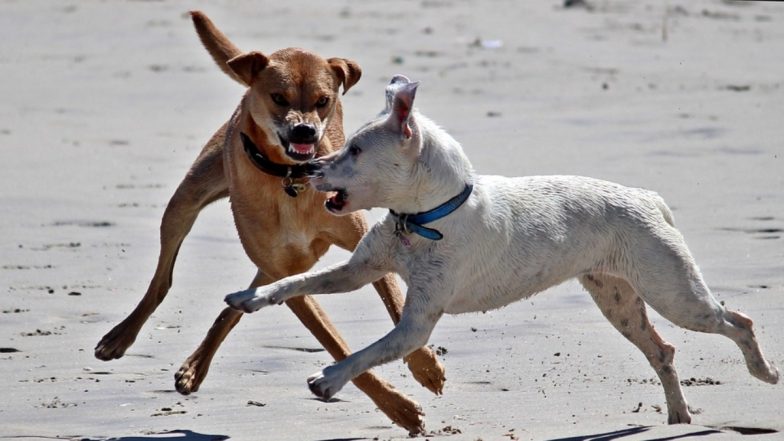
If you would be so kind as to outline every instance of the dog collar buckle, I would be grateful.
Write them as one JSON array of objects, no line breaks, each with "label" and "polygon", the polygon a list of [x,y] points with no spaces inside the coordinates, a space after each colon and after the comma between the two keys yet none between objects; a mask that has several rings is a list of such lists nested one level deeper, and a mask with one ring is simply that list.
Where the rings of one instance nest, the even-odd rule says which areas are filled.
[{"label": "dog collar buckle", "polygon": [[395,229],[394,233],[396,237],[398,237],[402,244],[406,247],[410,247],[411,243],[408,237],[410,233],[407,222],[407,218],[408,216],[404,214],[398,217],[395,223]]},{"label": "dog collar buckle", "polygon": [[407,235],[411,233],[408,223],[408,214],[402,214],[398,216],[395,227],[395,233],[398,235]]}]

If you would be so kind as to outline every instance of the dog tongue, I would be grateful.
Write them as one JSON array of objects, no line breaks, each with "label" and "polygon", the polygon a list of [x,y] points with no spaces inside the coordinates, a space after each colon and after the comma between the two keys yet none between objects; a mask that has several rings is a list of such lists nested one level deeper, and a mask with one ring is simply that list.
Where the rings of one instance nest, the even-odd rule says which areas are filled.
[{"label": "dog tongue", "polygon": [[297,153],[306,154],[310,153],[313,149],[313,144],[302,144],[292,143],[291,145],[292,147]]}]

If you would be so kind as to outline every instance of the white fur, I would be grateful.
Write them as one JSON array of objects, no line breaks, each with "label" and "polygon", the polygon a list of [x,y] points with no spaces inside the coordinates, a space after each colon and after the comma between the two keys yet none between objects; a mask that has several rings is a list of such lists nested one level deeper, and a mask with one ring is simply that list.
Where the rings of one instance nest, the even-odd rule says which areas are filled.
[{"label": "white fur", "polygon": [[[571,176],[544,176],[513,178],[475,175],[458,142],[425,117],[415,112],[406,113],[406,102],[412,104],[417,85],[406,82],[394,86],[388,110],[348,139],[347,147],[321,162],[322,176],[313,181],[322,190],[346,190],[347,206],[336,214],[372,207],[386,207],[400,213],[415,213],[431,209],[459,193],[467,182],[475,186],[467,202],[447,217],[426,225],[443,233],[444,239],[435,242],[411,233],[402,239],[395,234],[395,220],[391,215],[370,229],[348,261],[321,271],[292,276],[272,284],[226,296],[228,305],[249,313],[298,295],[352,291],[390,272],[397,272],[410,287],[400,323],[380,340],[308,379],[311,389],[319,397],[330,398],[354,377],[375,366],[402,357],[425,344],[441,315],[496,309],[577,276],[610,321],[644,353],[664,384],[669,423],[691,421],[672,362],[673,347],[662,340],[647,320],[645,303],[681,328],[726,335],[740,346],[751,374],[765,381],[777,383],[779,372],[764,359],[751,328],[751,320],[741,314],[726,310],[711,294],[672,219],[669,209],[656,193],[585,177]],[[348,153],[350,146],[360,147],[360,154]],[[406,136],[406,124],[412,133]]]}]

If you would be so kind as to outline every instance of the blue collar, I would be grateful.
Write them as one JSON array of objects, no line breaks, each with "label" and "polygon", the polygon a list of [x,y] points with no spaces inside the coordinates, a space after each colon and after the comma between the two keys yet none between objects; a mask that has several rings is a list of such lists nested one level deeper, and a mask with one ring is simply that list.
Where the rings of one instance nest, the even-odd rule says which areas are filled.
[{"label": "blue collar", "polygon": [[467,200],[471,193],[473,188],[473,184],[466,184],[464,190],[459,194],[443,204],[431,210],[414,214],[399,214],[390,209],[391,216],[395,217],[395,234],[399,236],[402,234],[415,233],[425,238],[436,241],[443,239],[443,234],[437,230],[425,227],[423,225],[445,217],[456,210]]}]

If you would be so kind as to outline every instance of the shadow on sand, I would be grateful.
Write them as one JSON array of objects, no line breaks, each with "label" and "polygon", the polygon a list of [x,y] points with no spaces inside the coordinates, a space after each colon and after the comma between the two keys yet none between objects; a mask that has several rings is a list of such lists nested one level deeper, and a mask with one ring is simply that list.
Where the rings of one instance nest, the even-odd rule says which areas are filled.
[{"label": "shadow on sand", "polygon": [[[650,430],[650,427],[636,427],[610,432],[598,434],[578,436],[554,439],[548,441],[610,441],[639,434]],[[669,437],[657,438],[652,438],[648,441],[665,441],[681,439],[700,436],[704,436],[712,434],[721,433],[721,430],[707,429]]]},{"label": "shadow on sand", "polygon": [[223,441],[231,438],[226,435],[219,435],[198,433],[190,430],[175,430],[171,431],[156,433],[148,435],[140,435],[116,437],[104,438],[92,438],[88,437],[80,438],[75,438],[79,441],[167,441]]},{"label": "shadow on sand", "polygon": [[367,440],[370,438],[329,438],[331,439],[318,440],[321,441],[358,441]]}]

